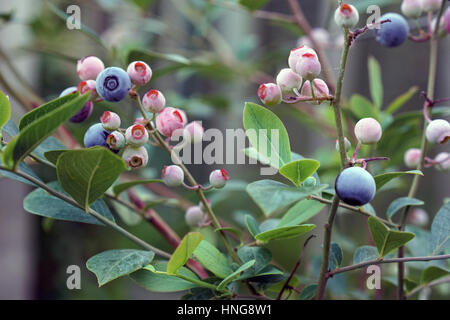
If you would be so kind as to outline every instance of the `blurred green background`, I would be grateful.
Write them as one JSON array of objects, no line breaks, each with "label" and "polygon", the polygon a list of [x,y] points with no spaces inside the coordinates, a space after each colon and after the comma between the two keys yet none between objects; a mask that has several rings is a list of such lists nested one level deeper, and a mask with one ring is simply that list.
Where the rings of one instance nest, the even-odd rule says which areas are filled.
[{"label": "blurred green background", "polygon": [[[292,20],[286,1],[265,1],[262,7],[255,10],[251,5],[259,1],[217,0],[127,0],[61,1],[18,0],[0,2],[0,71],[11,87],[0,86],[3,91],[19,90],[19,96],[34,102],[33,91],[45,100],[54,99],[64,88],[78,84],[76,61],[83,56],[96,55],[108,65],[126,67],[129,62],[138,59],[148,62],[154,72],[153,79],[141,92],[153,87],[163,92],[169,105],[185,109],[190,120],[202,120],[205,128],[242,128],[242,110],[246,100],[258,103],[256,91],[260,83],[273,81],[279,70],[286,67],[289,50],[295,47],[303,33]],[[176,298],[181,294],[157,294],[144,291],[126,277],[98,289],[95,276],[85,268],[85,261],[94,254],[113,248],[135,248],[134,244],[105,228],[59,221],[52,221],[28,214],[22,208],[22,199],[31,189],[14,181],[0,179],[0,299],[155,299]],[[391,161],[369,166],[374,173],[404,169],[403,154],[409,147],[418,147],[422,121],[420,113],[424,99],[417,93],[426,89],[428,66],[428,44],[408,42],[395,49],[383,48],[374,41],[372,32],[359,37],[351,49],[344,87],[344,110],[349,138],[353,143],[352,124],[363,115],[374,111],[384,127],[384,137],[375,149],[363,148],[361,153],[390,157]],[[340,163],[335,149],[332,113],[328,105],[315,106],[299,104],[278,106],[272,109],[284,121],[290,136],[293,151],[321,162],[319,173],[322,183],[332,184]],[[260,179],[258,165],[189,165],[199,181],[205,182],[211,170],[223,167],[230,173],[232,180],[225,189],[208,195],[220,217],[233,225],[242,226],[243,213],[250,213],[262,220],[262,214],[245,192],[246,183]],[[333,73],[337,73],[340,50],[340,34],[332,18],[337,1],[317,0],[301,0],[300,4],[312,27],[329,30],[323,42]],[[366,273],[362,270],[335,277],[329,281],[330,297],[345,299],[394,298],[395,287],[388,281],[383,281],[383,290],[368,290],[365,286]],[[350,264],[355,247],[371,243],[365,218],[341,211],[335,225],[334,239],[344,250],[344,264]],[[426,168],[417,198],[427,201],[425,208],[431,218],[450,194],[449,174]],[[381,110],[385,110],[395,98],[409,91],[412,97],[393,114],[402,114],[395,122],[389,114],[372,110],[367,67],[369,57],[374,57],[381,66],[384,95]],[[320,239],[326,214],[325,210],[313,219],[318,226],[314,232],[319,237],[311,242],[306,259],[300,270],[300,284],[305,285],[315,282],[320,261]],[[97,121],[104,109],[118,112],[126,123],[131,123],[138,111],[128,101],[115,104],[97,103],[93,114],[86,123],[67,125],[80,141],[88,126]],[[156,230],[119,207],[115,207],[117,213],[129,230],[155,246],[168,251],[172,250]],[[274,242],[269,245],[277,265],[288,271],[292,268],[300,252],[304,238]],[[450,71],[450,41],[448,36],[440,42],[436,97],[449,97]],[[375,198],[373,205],[378,215],[384,217],[384,212],[392,200],[406,194],[411,178],[404,178],[390,184]],[[154,208],[181,236],[189,230],[184,221],[184,211],[176,206],[159,205]],[[141,170],[146,177],[158,176],[162,166],[171,161],[162,150],[151,149],[149,169]],[[366,18],[365,9],[370,4],[379,4],[384,12],[392,11],[399,12],[400,1],[375,0],[371,1],[354,1],[361,13],[360,26]],[[66,286],[66,267],[73,264],[80,265],[82,272],[82,290],[68,290]],[[80,6],[83,30],[68,30],[63,12],[70,5]],[[432,290],[432,298],[450,298],[449,285]],[[13,118],[17,121],[24,112],[19,100],[13,99]],[[396,278],[394,265],[382,267],[384,280]],[[41,166],[33,166],[35,170],[46,177],[47,182],[57,178]],[[267,12],[278,12],[288,20],[267,19]],[[435,146],[429,151],[430,157],[449,148]],[[140,194],[148,200],[155,196],[141,188]],[[193,202],[198,201],[193,194],[178,190]],[[203,230],[210,241],[216,241],[210,231]],[[20,77],[11,72],[10,63],[19,71]],[[23,87],[20,78],[30,85],[32,90]],[[418,271],[411,266],[407,271],[413,275]]]}]

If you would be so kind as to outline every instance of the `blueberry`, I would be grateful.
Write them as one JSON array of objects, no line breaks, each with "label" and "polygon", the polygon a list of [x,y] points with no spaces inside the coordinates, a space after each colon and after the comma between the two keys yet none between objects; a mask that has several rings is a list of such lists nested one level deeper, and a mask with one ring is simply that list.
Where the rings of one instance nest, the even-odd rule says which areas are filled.
[{"label": "blueberry", "polygon": [[[80,110],[72,117],[68,120],[74,123],[79,123],[85,121],[91,114],[93,110],[93,104],[90,100],[83,106],[84,107]],[[77,87],[73,86],[69,87],[62,91],[59,97],[61,97],[72,93],[77,91]]]},{"label": "blueberry", "polygon": [[107,145],[106,140],[110,132],[106,131],[103,127],[101,123],[97,123],[89,127],[84,136],[84,144],[86,148],[92,147],[95,146],[102,146],[108,148],[109,148],[108,143]]},{"label": "blueberry", "polygon": [[132,85],[129,75],[125,71],[120,68],[116,67],[109,67],[104,70],[97,76],[96,83],[96,90],[100,97],[107,101],[114,102],[120,101],[126,97]]},{"label": "blueberry", "polygon": [[335,183],[335,190],[340,199],[347,204],[357,206],[361,206],[368,203],[374,198],[376,191],[376,186],[375,181],[371,174],[361,167],[351,167],[342,171],[338,176]]},{"label": "blueberry", "polygon": [[387,13],[380,17],[380,21],[388,19],[391,21],[387,22],[380,25],[380,29],[375,29],[376,41],[382,45],[388,47],[395,47],[400,45],[407,39],[409,32],[409,26],[407,22],[404,17],[399,14],[395,13]]}]

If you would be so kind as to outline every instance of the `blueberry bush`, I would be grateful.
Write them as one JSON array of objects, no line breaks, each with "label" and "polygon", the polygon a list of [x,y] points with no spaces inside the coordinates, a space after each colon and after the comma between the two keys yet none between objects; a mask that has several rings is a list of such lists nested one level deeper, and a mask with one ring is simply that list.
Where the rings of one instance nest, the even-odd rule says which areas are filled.
[{"label": "blueberry bush", "polygon": [[[126,277],[151,292],[179,292],[182,299],[370,299],[379,291],[384,298],[411,299],[430,296],[449,297],[450,265],[450,198],[442,199],[435,214],[428,216],[429,204],[417,198],[420,181],[432,170],[442,170],[441,187],[448,191],[449,151],[450,131],[448,97],[434,97],[439,65],[438,46],[450,34],[450,5],[444,0],[356,1],[354,5],[332,0],[331,28],[338,30],[334,47],[340,51],[340,61],[334,64],[326,54],[332,40],[326,29],[312,29],[302,10],[300,1],[288,0],[289,15],[265,10],[268,1],[200,1],[180,1],[180,12],[196,29],[194,42],[208,41],[214,51],[204,56],[201,49],[187,57],[179,54],[155,52],[142,45],[112,46],[83,23],[79,30],[62,30],[90,37],[104,53],[69,60],[80,81],[57,94],[55,99],[42,99],[35,91],[28,96],[16,88],[24,82],[12,85],[2,74],[0,81],[4,91],[0,94],[1,158],[1,176],[28,184],[35,189],[24,198],[25,210],[48,221],[53,219],[101,225],[130,240],[122,247],[106,247],[85,261],[86,268],[94,274],[100,287]],[[225,83],[244,80],[254,86],[254,96],[246,98],[224,89],[221,95],[232,95],[242,114],[242,126],[234,124],[234,129],[244,128],[248,146],[238,151],[252,164],[261,168],[261,176],[247,181],[233,173],[238,164],[222,168],[206,162],[201,165],[209,177],[201,184],[184,153],[194,148],[193,157],[210,147],[201,144],[213,138],[199,118],[222,112],[209,106],[224,104],[222,96],[186,97],[153,85],[157,81],[174,75],[174,79],[201,77]],[[427,88],[413,87],[386,105],[383,97],[382,68],[374,57],[367,58],[370,99],[358,94],[343,96],[344,78],[348,77],[349,53],[364,37],[388,51],[407,43],[429,46]],[[276,24],[278,28],[302,37],[298,47],[278,47],[279,59],[251,55],[249,49],[238,58],[213,25],[216,10],[234,10]],[[319,133],[331,143],[312,154],[298,154],[291,147],[291,141],[301,145],[302,136],[287,133],[282,110],[296,110],[296,124]],[[395,11],[364,21],[367,6],[392,3]],[[48,0],[48,14],[56,15],[63,24],[70,15]],[[345,213],[355,220],[363,220],[365,228],[340,225],[336,223]],[[412,98],[420,95],[423,104],[414,111],[400,111]],[[38,38],[54,28],[41,20],[35,27]],[[387,206],[375,202],[387,192],[399,195]],[[270,76],[264,66],[269,59],[277,61],[278,74]],[[11,106],[26,110],[18,122],[11,120]],[[129,1],[144,13],[151,10],[151,2]],[[292,257],[296,263],[279,263],[280,255]],[[364,273],[374,266],[384,269],[382,274]],[[12,21],[14,12],[2,15],[3,24]],[[141,233],[135,225],[150,225],[152,229]],[[48,49],[55,55],[67,60],[63,53]],[[1,55],[6,62],[11,56],[2,50]],[[152,26],[158,26],[158,20],[151,16]],[[171,82],[157,82],[171,87]]]}]

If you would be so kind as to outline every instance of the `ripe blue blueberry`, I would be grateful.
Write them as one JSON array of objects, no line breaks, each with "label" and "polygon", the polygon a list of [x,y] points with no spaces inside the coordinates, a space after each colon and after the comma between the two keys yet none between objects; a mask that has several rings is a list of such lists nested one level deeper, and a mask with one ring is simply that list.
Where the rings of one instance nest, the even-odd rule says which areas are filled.
[{"label": "ripe blue blueberry", "polygon": [[368,203],[374,198],[376,191],[376,186],[375,181],[371,174],[361,167],[351,167],[342,171],[338,176],[335,183],[335,190],[340,199],[347,204],[357,206],[361,206]]},{"label": "ripe blue blueberry", "polygon": [[375,29],[376,41],[382,45],[388,47],[395,47],[400,45],[407,39],[409,32],[409,26],[407,22],[404,17],[399,14],[395,13],[387,13],[380,17],[380,22],[389,18],[390,22],[387,22],[380,25],[380,29]]},{"label": "ripe blue blueberry", "polygon": [[107,101],[114,102],[120,101],[126,97],[132,85],[129,75],[123,69],[116,67],[109,67],[104,70],[97,76],[96,83],[96,90],[100,97]]},{"label": "ripe blue blueberry", "polygon": [[89,127],[84,136],[84,144],[86,148],[92,147],[95,146],[102,146],[108,148],[109,148],[108,143],[107,145],[106,140],[110,132],[106,131],[103,127],[101,123],[97,123]]}]

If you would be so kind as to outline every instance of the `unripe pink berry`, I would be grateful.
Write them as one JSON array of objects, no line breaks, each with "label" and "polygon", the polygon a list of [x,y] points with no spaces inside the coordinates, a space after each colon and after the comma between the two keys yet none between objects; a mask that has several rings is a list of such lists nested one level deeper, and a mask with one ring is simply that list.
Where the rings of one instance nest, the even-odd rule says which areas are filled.
[{"label": "unripe pink berry", "polygon": [[420,208],[413,208],[408,216],[408,219],[411,224],[423,227],[427,225],[429,221],[429,217],[426,211]]},{"label": "unripe pink berry", "polygon": [[91,91],[92,96],[93,95],[96,95],[96,84],[95,80],[87,80],[79,83],[78,87],[77,85],[77,90],[82,94],[87,93],[85,92]]},{"label": "unripe pink berry", "polygon": [[446,152],[440,152],[434,159],[434,161],[438,162],[439,164],[436,165],[437,168],[441,170],[446,170],[450,169],[450,153]]},{"label": "unripe pink berry", "polygon": [[421,0],[423,9],[426,12],[439,10],[441,5],[442,5],[442,0]]},{"label": "unripe pink berry", "polygon": [[187,124],[185,128],[184,127],[183,135],[185,140],[190,143],[199,143],[202,141],[204,132],[204,128],[202,126],[199,122],[194,121],[188,124]]},{"label": "unripe pink berry", "polygon": [[205,222],[206,218],[206,216],[199,206],[193,206],[188,208],[185,214],[185,220],[188,225],[192,227],[199,227]]},{"label": "unripe pink berry", "polygon": [[148,111],[153,113],[157,113],[161,111],[165,106],[166,102],[166,100],[164,96],[160,91],[156,90],[150,90],[143,96],[142,103],[144,109]]},{"label": "unripe pink berry", "polygon": [[187,122],[186,114],[182,110],[171,107],[167,107],[157,114],[156,119],[156,126],[158,131],[162,134],[167,137],[171,137],[173,133],[177,130],[184,128]]},{"label": "unripe pink berry", "polygon": [[[201,200],[198,205],[203,212],[207,212],[207,208],[206,207]],[[210,207],[211,204],[211,200],[207,199],[206,200],[206,201]]]},{"label": "unripe pink berry", "polygon": [[122,158],[127,164],[131,169],[136,169],[147,165],[148,161],[148,154],[146,149],[144,146],[138,147],[130,145],[126,146],[122,155]]},{"label": "unripe pink berry", "polygon": [[266,106],[270,106],[271,107],[281,103],[282,99],[282,95],[280,87],[278,86],[274,83],[264,83],[266,84],[261,84],[258,89],[257,94],[260,99]]},{"label": "unripe pink berry", "polygon": [[165,166],[162,170],[162,172],[161,177],[166,185],[170,187],[174,187],[179,186],[183,183],[184,179],[184,173],[180,166],[175,165],[171,165],[169,166]]},{"label": "unripe pink berry", "polygon": [[306,45],[302,45],[298,47],[291,50],[290,53],[288,60],[288,64],[291,69],[291,70],[296,71],[296,67],[298,62],[303,54],[308,53],[315,55],[317,58],[317,54],[313,49]]},{"label": "unripe pink berry", "polygon": [[131,145],[138,146],[143,146],[148,140],[149,135],[148,134],[147,130],[143,125],[139,124],[135,124],[127,128],[125,133],[126,143]]},{"label": "unripe pink berry", "polygon": [[450,34],[450,7],[447,7],[447,8],[444,13],[442,19],[444,22],[444,27],[448,34],[449,32]]},{"label": "unripe pink berry", "polygon": [[104,129],[108,131],[113,131],[119,128],[121,123],[121,120],[118,114],[115,113],[110,111],[105,111],[100,118],[100,120]]},{"label": "unripe pink berry", "polygon": [[[320,98],[327,97],[329,94],[329,89],[326,83],[321,79],[315,79],[313,80],[314,88],[313,86],[315,98]],[[304,83],[301,91],[301,95],[310,98],[312,98],[311,86],[311,81],[305,81],[305,83]]]},{"label": "unripe pink berry", "polygon": [[405,165],[409,168],[416,168],[420,162],[421,160],[421,150],[417,148],[411,148],[407,150],[404,155],[404,161]]},{"label": "unripe pink berry", "polygon": [[437,119],[429,123],[426,129],[426,137],[429,142],[434,143],[439,143],[443,144],[447,142],[450,138],[450,125],[448,121],[441,119]]},{"label": "unripe pink berry", "polygon": [[292,69],[288,68],[283,68],[279,73],[276,78],[276,82],[279,87],[281,90],[282,94],[289,94],[293,93],[293,89],[299,89],[301,85],[302,81],[302,80],[301,76],[294,72]]},{"label": "unripe pink berry", "polygon": [[295,71],[302,77],[307,80],[312,80],[318,76],[320,74],[321,70],[321,65],[316,55],[315,55],[311,53],[304,53],[300,58],[297,63]]},{"label": "unripe pink berry", "polygon": [[334,17],[336,24],[342,28],[352,28],[356,26],[359,20],[359,14],[357,10],[353,5],[347,4],[344,3],[337,8],[335,12]]},{"label": "unripe pink berry", "polygon": [[103,63],[98,57],[92,56],[88,56],[78,60],[77,65],[77,73],[81,80],[85,81],[88,80],[96,80],[98,74],[102,72],[105,68]]},{"label": "unripe pink berry", "polygon": [[130,63],[127,69],[127,72],[133,84],[138,85],[144,85],[150,81],[152,75],[152,71],[150,67],[145,62],[139,61],[135,61],[131,63]]},{"label": "unripe pink berry", "polygon": [[126,140],[124,135],[119,131],[113,131],[111,134],[110,133],[106,139],[106,142],[112,150],[119,150],[125,147],[126,143]]},{"label": "unripe pink berry", "polygon": [[403,0],[401,6],[401,11],[406,17],[411,18],[418,18],[422,13],[422,0]]},{"label": "unripe pink berry", "polygon": [[382,134],[382,130],[381,126],[378,121],[372,118],[363,118],[358,121],[355,126],[354,131],[355,135],[359,141],[363,144],[373,144],[378,142],[381,138]]},{"label": "unripe pink berry", "polygon": [[[345,151],[348,151],[350,149],[351,145],[350,141],[345,137],[344,138]],[[335,146],[337,151],[339,152],[340,148],[339,150],[339,140],[336,140],[336,142]]]},{"label": "unripe pink berry", "polygon": [[215,188],[219,189],[224,187],[226,183],[227,180],[229,180],[229,176],[226,170],[222,169],[218,170],[216,170],[212,171],[209,177],[210,184]]},{"label": "unripe pink berry", "polygon": [[134,122],[134,124],[140,124],[146,126],[148,122],[149,121],[142,117],[138,117],[140,118],[136,118]]}]

